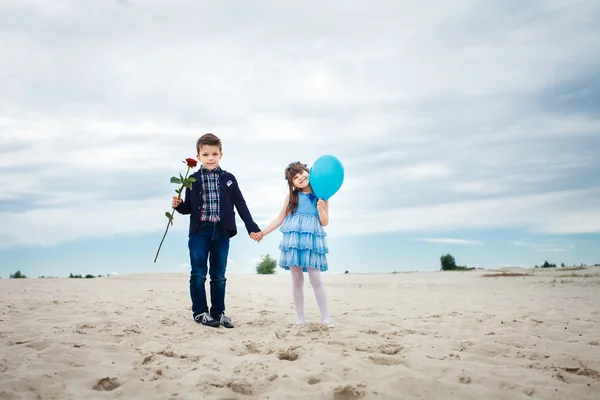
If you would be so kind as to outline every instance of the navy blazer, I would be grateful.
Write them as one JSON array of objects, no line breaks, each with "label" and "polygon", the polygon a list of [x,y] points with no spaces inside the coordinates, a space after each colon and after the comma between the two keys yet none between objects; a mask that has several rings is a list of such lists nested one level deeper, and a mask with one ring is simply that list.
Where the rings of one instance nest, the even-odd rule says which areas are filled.
[{"label": "navy blazer", "polygon": [[[234,205],[242,219],[249,234],[253,232],[259,232],[260,228],[253,220],[234,175],[221,169],[220,174],[220,194],[220,221],[231,238],[237,234],[237,229],[235,219]],[[202,196],[202,183],[201,172],[198,171],[190,176],[197,180],[192,185],[192,189],[186,188],[184,201],[175,210],[184,215],[190,214],[189,236],[193,235],[199,227],[201,222],[200,218],[203,201]]]}]

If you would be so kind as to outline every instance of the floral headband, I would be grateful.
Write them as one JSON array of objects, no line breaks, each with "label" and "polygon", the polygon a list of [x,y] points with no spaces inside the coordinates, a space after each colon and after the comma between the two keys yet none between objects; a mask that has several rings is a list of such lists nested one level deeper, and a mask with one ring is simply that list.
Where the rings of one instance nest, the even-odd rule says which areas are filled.
[{"label": "floral headband", "polygon": [[[287,173],[292,167],[296,165],[301,164],[300,160],[295,162],[293,162],[288,165],[285,170],[286,174],[284,174],[284,179],[287,180]],[[302,164],[306,167],[307,167],[307,164]]]}]

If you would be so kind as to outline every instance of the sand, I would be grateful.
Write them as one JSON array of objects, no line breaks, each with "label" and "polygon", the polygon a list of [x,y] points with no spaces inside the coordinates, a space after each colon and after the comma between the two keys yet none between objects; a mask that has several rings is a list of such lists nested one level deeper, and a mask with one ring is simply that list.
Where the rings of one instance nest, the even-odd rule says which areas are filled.
[{"label": "sand", "polygon": [[227,307],[236,327],[215,329],[197,325],[191,318],[187,274],[141,274],[88,279],[0,279],[0,399],[10,399],[455,399],[600,399],[600,268],[593,267],[582,270],[517,270],[533,275],[521,277],[484,277],[492,271],[324,275],[335,328],[322,327],[308,278],[305,285],[308,325],[296,327],[289,277],[284,271],[272,276],[230,275],[228,279]]}]

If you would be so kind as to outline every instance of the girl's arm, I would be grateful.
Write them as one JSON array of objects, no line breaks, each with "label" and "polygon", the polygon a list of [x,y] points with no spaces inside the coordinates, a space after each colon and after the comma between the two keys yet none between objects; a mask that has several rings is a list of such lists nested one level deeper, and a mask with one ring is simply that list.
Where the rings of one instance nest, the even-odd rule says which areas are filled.
[{"label": "girl's arm", "polygon": [[324,201],[320,199],[317,202],[317,207],[319,216],[319,220],[322,226],[327,226],[329,221],[329,214],[328,216],[329,208],[329,201]]},{"label": "girl's arm", "polygon": [[287,194],[282,208],[280,212],[276,218],[263,230],[262,229],[261,233],[263,237],[279,227],[281,225],[285,218],[287,214],[287,207],[289,203],[289,194]]}]

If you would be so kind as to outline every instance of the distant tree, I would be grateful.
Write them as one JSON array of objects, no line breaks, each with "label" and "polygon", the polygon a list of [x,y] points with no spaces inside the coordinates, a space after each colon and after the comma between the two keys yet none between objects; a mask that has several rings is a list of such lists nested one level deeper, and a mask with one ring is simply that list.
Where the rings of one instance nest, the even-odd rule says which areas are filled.
[{"label": "distant tree", "polygon": [[561,264],[561,267],[565,267],[565,265],[563,261]]},{"label": "distant tree", "polygon": [[276,260],[272,259],[270,255],[266,254],[265,256],[262,256],[261,260],[256,266],[256,270],[257,274],[274,274],[276,270],[277,263]]},{"label": "distant tree", "polygon": [[551,263],[553,264],[547,262],[546,260],[542,265],[541,268],[556,268],[556,264]]},{"label": "distant tree", "polygon": [[20,270],[17,270],[14,274],[10,274],[10,279],[16,279],[27,278],[27,276],[26,275],[21,273]]},{"label": "distant tree", "polygon": [[445,254],[440,257],[441,266],[441,270],[447,271],[448,270],[453,270],[457,268],[455,260],[453,256],[449,254]]}]

